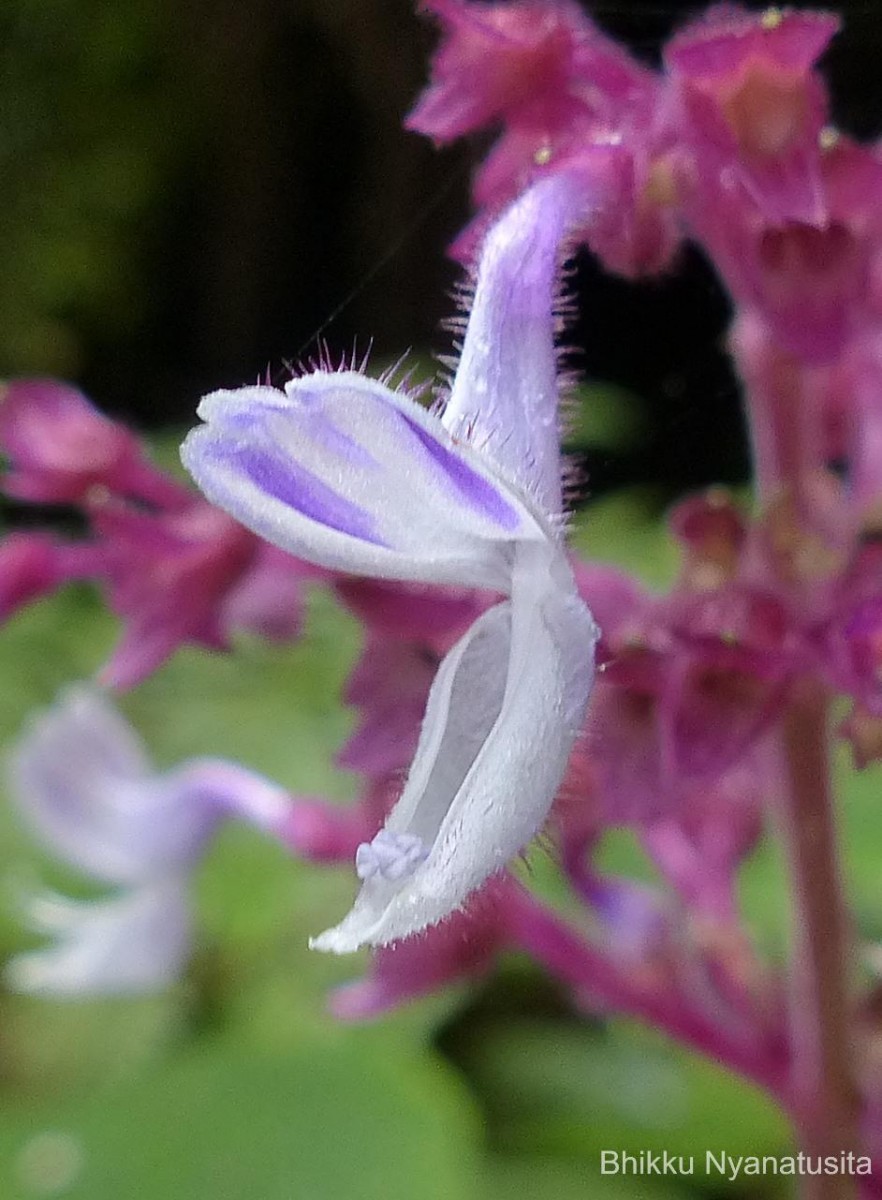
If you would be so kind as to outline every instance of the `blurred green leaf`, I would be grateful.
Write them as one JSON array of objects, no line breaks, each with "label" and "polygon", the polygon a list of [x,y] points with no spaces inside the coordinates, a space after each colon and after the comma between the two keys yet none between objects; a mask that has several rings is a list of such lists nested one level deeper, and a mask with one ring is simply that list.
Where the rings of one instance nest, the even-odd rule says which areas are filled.
[{"label": "blurred green leaf", "polygon": [[437,1059],[359,1045],[316,1044],[279,1057],[247,1053],[223,1043],[203,1045],[167,1067],[91,1097],[44,1107],[2,1112],[0,1131],[0,1194],[13,1200],[60,1194],[71,1200],[255,1200],[333,1200],[341,1196],[362,1200],[467,1200],[477,1196],[476,1125],[464,1090]]},{"label": "blurred green leaf", "polygon": [[686,1191],[663,1181],[640,1179],[636,1184],[632,1177],[601,1176],[583,1162],[542,1156],[512,1155],[490,1155],[485,1166],[483,1200],[523,1200],[524,1196],[547,1197],[551,1200],[591,1200],[634,1200],[637,1196],[651,1200],[670,1200],[687,1195]]},{"label": "blurred green leaf", "polygon": [[671,583],[676,573],[678,557],[676,548],[659,516],[661,505],[659,496],[648,488],[632,488],[611,494],[584,508],[577,514],[571,540],[574,550],[591,562],[608,562],[633,572],[651,586],[661,588]]},{"label": "blurred green leaf", "polygon": [[568,413],[567,449],[587,448],[611,450],[631,449],[639,440],[645,428],[644,404],[634,393],[610,383],[593,382],[576,387]]},{"label": "blurred green leaf", "polygon": [[[140,1071],[179,1039],[182,1025],[181,993],[175,989],[156,996],[97,1000],[89,1002],[46,1000],[0,993],[0,1078],[4,1080],[3,1095],[14,1093],[18,1098],[47,1099],[129,1078]],[[0,1126],[4,1122],[0,1107]]]},{"label": "blurred green leaf", "polygon": [[614,1021],[601,1027],[556,1021],[515,1019],[505,1023],[488,1023],[473,1031],[465,1058],[467,1070],[487,1102],[493,1148],[514,1153],[532,1153],[578,1159],[586,1163],[586,1180],[592,1187],[599,1176],[600,1151],[613,1148],[634,1154],[643,1150],[695,1156],[695,1180],[704,1176],[704,1150],[726,1151],[735,1155],[788,1153],[789,1137],[787,1123],[767,1099],[714,1064],[673,1047],[658,1036],[626,1021]]},{"label": "blurred green leaf", "polygon": [[91,589],[75,586],[54,597],[32,605],[22,611],[0,628],[0,745],[17,734],[26,715],[34,709],[52,702],[61,685],[92,676],[109,652],[117,632],[116,622],[104,609]]},{"label": "blurred green leaf", "polygon": [[165,666],[123,701],[123,706],[161,763],[171,764],[191,755],[210,754],[239,759],[301,793],[317,793],[339,799],[352,797],[356,780],[333,767],[333,757],[344,741],[353,719],[340,702],[341,689],[357,650],[360,635],[355,621],[346,616],[327,592],[314,591],[310,598],[305,629],[297,643],[281,645],[243,637],[231,655],[212,654],[197,648],[184,648]]}]

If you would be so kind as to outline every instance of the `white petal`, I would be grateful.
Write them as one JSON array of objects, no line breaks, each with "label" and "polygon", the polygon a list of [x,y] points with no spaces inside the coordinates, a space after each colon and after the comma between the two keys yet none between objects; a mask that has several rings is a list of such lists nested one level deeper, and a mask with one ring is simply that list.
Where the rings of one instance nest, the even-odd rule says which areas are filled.
[{"label": "white petal", "polygon": [[475,290],[459,364],[442,422],[457,438],[469,442],[515,486],[534,495],[543,511],[553,514],[561,512],[561,471],[554,305],[561,241],[588,206],[588,183],[583,174],[558,173],[535,184],[516,201],[491,228],[482,247]]},{"label": "white petal", "polygon": [[222,817],[235,815],[271,832],[282,824],[291,806],[286,791],[237,765],[209,759],[193,761],[165,776],[151,773],[142,746],[132,729],[98,690],[80,686],[64,693],[57,705],[32,723],[12,752],[10,767],[11,794],[26,822],[44,845],[61,860],[100,881],[118,884],[138,884],[191,864],[198,856]]},{"label": "white petal", "polygon": [[66,691],[57,705],[33,720],[12,752],[10,767],[11,794],[21,814],[42,843],[62,860],[106,883],[124,883],[139,879],[143,847],[132,837],[132,818],[149,798],[149,768],[143,748],[131,729],[99,691],[81,686]]},{"label": "white petal", "polygon": [[546,537],[524,500],[499,481],[478,454],[457,444],[438,419],[409,398],[354,372],[316,373],[291,381],[284,392],[264,386],[214,393],[203,400],[198,413],[206,423],[188,436],[181,450],[184,463],[208,498],[262,537],[285,550],[329,568],[376,577],[490,587],[507,591],[513,542]]},{"label": "white petal", "polygon": [[345,954],[365,944],[384,945],[430,926],[456,910],[487,877],[505,865],[538,831],[546,817],[583,719],[593,679],[596,626],[574,587],[565,561],[524,547],[516,560],[512,600],[485,613],[442,663],[431,692],[417,753],[403,794],[386,823],[387,831],[417,836],[431,850],[404,880],[390,880],[378,872],[365,881],[353,909],[340,925],[313,940],[314,948]]},{"label": "white petal", "polygon": [[44,949],[17,955],[6,965],[5,982],[12,990],[39,994],[78,996],[148,991],[166,986],[178,976],[190,948],[190,913],[184,882],[176,877],[127,892],[110,900],[79,902],[52,894],[37,896],[29,903],[27,915],[32,928],[55,937],[55,944]]}]

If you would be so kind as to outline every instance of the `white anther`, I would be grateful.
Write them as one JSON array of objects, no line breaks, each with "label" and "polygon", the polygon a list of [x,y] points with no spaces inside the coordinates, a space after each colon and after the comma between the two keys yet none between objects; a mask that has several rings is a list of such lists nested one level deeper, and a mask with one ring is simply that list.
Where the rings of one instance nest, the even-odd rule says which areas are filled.
[{"label": "white anther", "polygon": [[356,872],[363,881],[378,875],[389,882],[397,882],[411,875],[428,856],[428,850],[421,838],[413,834],[396,833],[383,828],[370,843],[363,843],[358,846],[355,858]]}]

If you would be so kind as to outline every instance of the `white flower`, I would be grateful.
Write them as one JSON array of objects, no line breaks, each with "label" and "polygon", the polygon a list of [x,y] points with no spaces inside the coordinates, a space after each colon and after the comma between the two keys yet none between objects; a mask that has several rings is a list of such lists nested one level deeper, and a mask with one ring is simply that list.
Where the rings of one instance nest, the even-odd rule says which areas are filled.
[{"label": "white flower", "polygon": [[236,764],[210,759],[192,760],[166,776],[153,773],[140,739],[98,690],[82,686],[69,689],[55,707],[34,721],[13,750],[9,772],[12,797],[35,837],[56,857],[99,882],[118,887],[117,894],[97,901],[75,901],[48,892],[25,900],[25,919],[34,930],[55,939],[47,948],[20,954],[7,965],[6,980],[16,990],[68,995],[143,990],[163,986],[177,975],[191,948],[188,876],[222,818],[240,817],[271,833],[281,832],[292,805],[286,792]]},{"label": "white flower", "polygon": [[315,948],[343,953],[365,944],[384,945],[442,920],[529,841],[544,822],[582,722],[592,683],[596,626],[577,593],[563,545],[554,302],[561,239],[584,210],[584,180],[573,173],[546,179],[526,193],[489,232],[482,254],[459,367],[441,416],[425,410],[414,399],[353,371],[318,371],[290,381],[283,390],[262,386],[212,393],[198,409],[205,424],[188,435],[182,460],[208,498],[275,545],[328,568],[381,578],[488,587],[507,597],[480,618],[442,662],[429,697],[419,743],[403,794],[374,842],[360,849],[356,867],[364,883],[352,910],[340,925],[313,940]]}]

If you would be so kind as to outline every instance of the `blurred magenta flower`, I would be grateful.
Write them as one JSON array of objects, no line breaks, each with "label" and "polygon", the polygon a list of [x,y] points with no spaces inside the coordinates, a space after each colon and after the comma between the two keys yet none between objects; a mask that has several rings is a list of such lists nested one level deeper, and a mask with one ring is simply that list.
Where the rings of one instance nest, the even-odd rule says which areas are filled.
[{"label": "blurred magenta flower", "polygon": [[57,539],[41,532],[29,533],[19,532],[10,534],[0,540],[0,620],[6,620],[19,609],[54,591],[63,577],[62,552]]},{"label": "blurred magenta flower", "polygon": [[22,380],[9,385],[0,404],[0,446],[12,465],[2,480],[4,489],[14,498],[76,506],[89,526],[89,537],[68,540],[39,533],[12,533],[0,545],[0,621],[23,605],[76,579],[94,579],[106,593],[109,607],[123,619],[124,634],[100,675],[101,683],[119,689],[132,687],[159,668],[183,644],[194,643],[227,650],[234,635],[244,630],[275,641],[296,638],[302,618],[305,583],[321,573],[264,543],[184,485],[150,463],[138,437],[121,425],[100,414],[78,390],[51,380]]},{"label": "blurred magenta flower", "polygon": [[101,674],[102,684],[127,689],[153,672],[184,643],[197,643],[225,651],[235,630],[249,629],[277,641],[293,639],[299,630],[303,608],[303,585],[306,575],[295,561],[258,542],[248,531],[216,508],[193,496],[186,506],[167,513],[149,513],[109,502],[91,509],[92,524],[104,551],[104,579],[110,608],[125,621],[125,634]]},{"label": "blurred magenta flower", "polygon": [[474,195],[481,214],[456,240],[452,252],[465,262],[474,257],[493,216],[535,180],[576,167],[597,178],[592,189],[605,200],[594,206],[578,233],[610,268],[629,276],[659,270],[668,264],[680,240],[670,201],[672,180],[659,79],[598,29],[577,4],[568,0],[523,0],[519,3],[471,3],[466,0],[440,0],[424,6],[439,17],[445,35],[433,64],[433,79],[406,121],[406,126],[443,143],[487,127],[502,127],[502,133],[475,178]]},{"label": "blurred magenta flower", "polygon": [[718,5],[672,37],[665,48],[665,62],[673,88],[678,133],[700,177],[731,180],[734,187],[748,195],[771,227],[791,221],[820,226],[827,219],[827,205],[822,186],[819,140],[829,117],[826,90],[813,68],[839,27],[839,19],[830,13],[771,9],[755,13],[734,5]]},{"label": "blurred magenta flower", "polygon": [[876,198],[882,188],[882,163],[871,151],[831,132],[829,143],[821,141],[815,149],[820,215],[816,222],[770,220],[760,205],[725,172],[698,174],[685,202],[693,229],[708,249],[735,298],[745,304],[755,306],[783,348],[807,362],[822,364],[834,360],[844,349],[848,338],[863,327],[871,311],[870,269],[882,231]]},{"label": "blurred magenta flower", "polygon": [[141,442],[134,434],[97,411],[80,390],[51,379],[24,379],[9,384],[0,398],[0,448],[13,467],[3,478],[4,491],[19,499],[45,503],[80,504],[97,490],[163,504],[177,503],[187,493],[145,462]]}]

